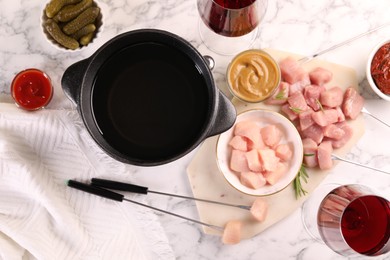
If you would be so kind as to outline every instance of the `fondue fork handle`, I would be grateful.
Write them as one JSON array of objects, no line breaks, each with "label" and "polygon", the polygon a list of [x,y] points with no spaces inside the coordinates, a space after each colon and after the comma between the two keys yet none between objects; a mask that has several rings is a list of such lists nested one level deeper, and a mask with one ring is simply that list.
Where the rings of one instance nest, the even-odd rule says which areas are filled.
[{"label": "fondue fork handle", "polygon": [[342,158],[336,155],[333,154],[331,155],[333,160],[337,160],[345,162],[359,166],[376,171],[388,174],[390,174],[390,172],[384,171],[377,168],[376,168],[362,164],[349,160]]},{"label": "fondue fork handle", "polygon": [[133,184],[103,179],[96,178],[92,178],[91,181],[93,186],[96,186],[104,188],[116,190],[125,191],[142,194],[153,193],[161,195],[170,196],[179,198],[192,200],[210,203],[239,208],[247,210],[250,210],[251,206],[231,204],[217,201],[202,199],[193,197],[185,196],[174,194],[155,191],[150,190],[146,187],[141,186]]},{"label": "fondue fork handle", "polygon": [[86,192],[92,194],[109,199],[121,202],[124,200],[124,195],[108,190],[99,187],[86,184],[73,180],[68,180],[67,185],[67,186]]},{"label": "fondue fork handle", "polygon": [[164,210],[154,207],[135,201],[129,199],[125,197],[121,194],[95,186],[87,184],[72,180],[69,180],[67,184],[68,186],[82,191],[102,197],[113,200],[121,202],[125,201],[157,211],[177,217],[182,219],[202,225],[223,232],[224,229],[221,227],[209,224],[193,219],[180,215]]}]

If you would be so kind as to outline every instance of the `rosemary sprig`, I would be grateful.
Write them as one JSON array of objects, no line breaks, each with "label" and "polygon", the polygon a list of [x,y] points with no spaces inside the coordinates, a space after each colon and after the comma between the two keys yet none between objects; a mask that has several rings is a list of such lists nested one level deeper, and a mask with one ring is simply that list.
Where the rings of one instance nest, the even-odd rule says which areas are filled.
[{"label": "rosemary sprig", "polygon": [[318,99],[315,99],[315,100],[319,107],[322,112],[324,112],[324,109],[322,105]]},{"label": "rosemary sprig", "polygon": [[285,96],[285,92],[286,91],[282,90],[279,92],[278,93],[275,97],[275,99],[279,100],[283,100],[288,98]]},{"label": "rosemary sprig", "polygon": [[304,164],[302,164],[298,173],[295,179],[294,178],[293,186],[295,191],[295,195],[296,199],[300,199],[298,198],[305,195],[308,193],[302,186],[301,180],[303,180],[306,184],[308,181],[309,176],[308,175]]},{"label": "rosemary sprig", "polygon": [[290,107],[292,106],[288,107],[294,112],[298,114],[302,112],[303,112],[303,110],[299,108],[295,107]]}]

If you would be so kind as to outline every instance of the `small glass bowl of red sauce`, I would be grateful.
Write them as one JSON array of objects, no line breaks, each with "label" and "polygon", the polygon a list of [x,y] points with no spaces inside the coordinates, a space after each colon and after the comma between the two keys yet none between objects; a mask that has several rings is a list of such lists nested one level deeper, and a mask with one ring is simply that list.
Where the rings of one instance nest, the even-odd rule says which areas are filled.
[{"label": "small glass bowl of red sauce", "polygon": [[390,101],[390,40],[386,40],[377,45],[372,51],[369,56],[366,69],[366,76],[369,84],[373,91],[380,97],[385,100]]},{"label": "small glass bowl of red sauce", "polygon": [[11,94],[17,106],[23,109],[31,111],[40,109],[44,107],[51,101],[53,94],[53,89],[50,78],[47,74],[40,70],[34,68],[30,68],[22,71],[17,74],[14,78],[11,85]]}]

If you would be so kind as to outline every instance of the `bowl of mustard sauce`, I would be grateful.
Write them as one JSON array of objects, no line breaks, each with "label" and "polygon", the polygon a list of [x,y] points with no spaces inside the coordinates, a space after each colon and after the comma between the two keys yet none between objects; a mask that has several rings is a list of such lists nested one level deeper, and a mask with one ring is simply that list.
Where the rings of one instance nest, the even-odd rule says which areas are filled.
[{"label": "bowl of mustard sauce", "polygon": [[230,63],[227,69],[227,81],[229,89],[234,96],[243,101],[253,103],[264,101],[271,96],[280,83],[281,77],[280,69],[278,64],[271,55],[264,51],[256,49],[250,49],[242,52],[235,56]]}]

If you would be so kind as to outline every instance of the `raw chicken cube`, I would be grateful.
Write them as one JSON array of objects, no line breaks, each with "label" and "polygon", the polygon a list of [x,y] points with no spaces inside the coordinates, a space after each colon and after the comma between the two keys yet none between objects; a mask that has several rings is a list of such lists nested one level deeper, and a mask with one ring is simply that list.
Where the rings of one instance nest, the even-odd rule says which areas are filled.
[{"label": "raw chicken cube", "polygon": [[309,138],[316,142],[317,144],[321,143],[324,137],[322,127],[316,124],[313,124],[313,125],[302,131],[301,135],[302,133],[303,138]]},{"label": "raw chicken cube", "polygon": [[236,124],[234,130],[234,135],[242,136],[248,138],[252,143],[252,148],[255,147],[260,146],[262,140],[260,132],[260,127],[259,125],[252,121],[241,121]]},{"label": "raw chicken cube", "polygon": [[286,115],[289,120],[293,121],[297,119],[298,117],[298,115],[296,113],[292,111],[289,104],[284,104],[281,108],[282,112]]},{"label": "raw chicken cube", "polygon": [[299,113],[298,118],[299,116],[299,121],[300,129],[303,130],[307,129],[309,127],[314,124],[314,120],[312,118],[312,114],[314,111],[309,107],[306,111]]},{"label": "raw chicken cube", "polygon": [[331,81],[332,77],[333,77],[333,73],[330,71],[321,67],[318,67],[309,73],[309,74],[312,84],[319,85],[321,86]]},{"label": "raw chicken cube", "polygon": [[364,98],[361,96],[359,94],[354,88],[350,87],[345,91],[344,96],[344,98],[342,106],[342,110],[346,118],[355,119],[356,119],[358,115],[359,115],[364,105]]},{"label": "raw chicken cube", "polygon": [[351,138],[353,135],[353,131],[352,127],[347,124],[347,122],[343,121],[345,122],[336,123],[335,125],[345,132],[344,133],[343,137],[338,140],[332,140],[332,145],[334,149],[340,148],[346,144]]},{"label": "raw chicken cube", "polygon": [[345,116],[341,108],[342,107],[336,107],[336,109],[338,113],[338,121],[336,122],[341,122],[345,121]]},{"label": "raw chicken cube", "polygon": [[277,169],[278,165],[278,163],[280,160],[276,155],[274,150],[270,149],[261,149],[259,150],[258,150],[260,157],[261,162],[263,166],[263,170],[266,171],[273,171]]},{"label": "raw chicken cube", "polygon": [[266,180],[262,174],[261,173],[249,172],[242,172],[240,175],[240,182],[245,186],[252,189],[257,189],[265,185],[266,184]]},{"label": "raw chicken cube", "polygon": [[303,157],[304,162],[307,167],[312,168],[316,167],[318,164],[317,156],[317,152],[318,146],[316,142],[309,138],[306,138],[302,140],[304,153],[304,159]]},{"label": "raw chicken cube", "polygon": [[290,144],[278,144],[280,145],[276,146],[275,151],[276,156],[282,160],[280,161],[287,161],[292,157],[293,153],[292,149]]},{"label": "raw chicken cube", "polygon": [[307,153],[304,157],[304,163],[306,167],[310,168],[314,168],[318,166],[317,152],[314,153],[308,154]]},{"label": "raw chicken cube", "polygon": [[239,135],[235,136],[230,140],[229,145],[234,149],[246,152],[247,150],[248,152],[248,144],[246,138],[242,136],[237,136]]},{"label": "raw chicken cube", "polygon": [[262,149],[266,147],[266,146],[263,141],[263,138],[261,136],[261,133],[260,136],[261,138],[256,143],[252,142],[253,141],[248,142],[248,150],[257,149]]},{"label": "raw chicken cube", "polygon": [[339,118],[339,114],[336,109],[326,109],[322,111],[326,119],[327,123],[326,125],[327,125],[338,122]]},{"label": "raw chicken cube", "polygon": [[312,113],[312,118],[316,124],[317,124],[320,126],[326,126],[330,124],[338,122],[339,116],[339,115],[336,109],[325,109],[327,110],[322,110]]},{"label": "raw chicken cube", "polygon": [[331,124],[323,128],[325,138],[326,137],[328,137],[335,140],[339,140],[344,136],[345,132],[345,131],[336,125],[335,124]]},{"label": "raw chicken cube", "polygon": [[334,108],[340,106],[342,106],[341,105],[343,101],[343,90],[339,87],[335,86],[337,87],[333,87],[321,93],[320,100],[321,104],[330,108]]},{"label": "raw chicken cube", "polygon": [[319,111],[313,112],[311,115],[314,122],[316,124],[320,126],[324,126],[328,125],[328,122],[325,116],[324,111],[320,110]]},{"label": "raw chicken cube", "polygon": [[266,218],[268,210],[268,205],[267,201],[263,198],[257,198],[253,203],[250,209],[250,211],[253,217],[260,222],[264,221]]},{"label": "raw chicken cube", "polygon": [[306,103],[315,111],[317,111],[322,108],[321,107],[320,99],[321,93],[325,91],[325,87],[316,85],[308,85],[310,86],[306,86],[304,90],[304,96],[306,100]]},{"label": "raw chicken cube", "polygon": [[272,171],[268,171],[264,173],[264,176],[267,181],[270,185],[274,185],[276,183],[284,176],[288,169],[286,164],[281,162],[279,162],[276,164],[276,168]]},{"label": "raw chicken cube", "polygon": [[308,74],[304,74],[301,79],[298,81],[292,84],[290,84],[289,91],[289,95],[291,95],[295,93],[296,92],[303,92],[304,88],[309,85],[311,84],[310,79]]},{"label": "raw chicken cube", "polygon": [[305,99],[302,93],[300,92],[295,92],[293,95],[289,96],[288,101],[289,104],[291,109],[296,113],[299,113],[304,111],[307,110],[307,104]]},{"label": "raw chicken cube", "polygon": [[262,170],[262,164],[261,164],[258,152],[256,149],[249,150],[251,151],[245,153],[245,157],[246,157],[249,169],[254,172],[261,172]]},{"label": "raw chicken cube", "polygon": [[299,64],[295,59],[291,57],[288,57],[280,61],[279,66],[280,66],[281,74],[283,79],[290,84],[293,84],[300,81],[304,80],[308,75],[308,74]]},{"label": "raw chicken cube", "polygon": [[332,157],[331,155],[333,151],[332,144],[330,141],[324,141],[318,146],[317,155],[317,156],[319,167],[322,170],[326,170],[332,168],[333,164]]},{"label": "raw chicken cube", "polygon": [[261,129],[261,134],[264,144],[265,144],[270,147],[273,147],[277,145],[280,141],[282,137],[282,133],[279,128],[275,125],[268,125],[262,128]]},{"label": "raw chicken cube", "polygon": [[222,236],[222,242],[225,244],[231,245],[239,243],[241,240],[241,234],[242,222],[237,220],[231,220],[226,223]]},{"label": "raw chicken cube", "polygon": [[244,155],[247,153],[239,150],[232,150],[231,158],[230,162],[230,166],[231,170],[238,172],[245,172],[250,171],[247,160],[246,156]]},{"label": "raw chicken cube", "polygon": [[289,87],[290,85],[286,82],[280,82],[279,86],[278,87],[270,98],[265,101],[266,104],[271,105],[281,105],[287,102],[287,99],[289,95]]}]

